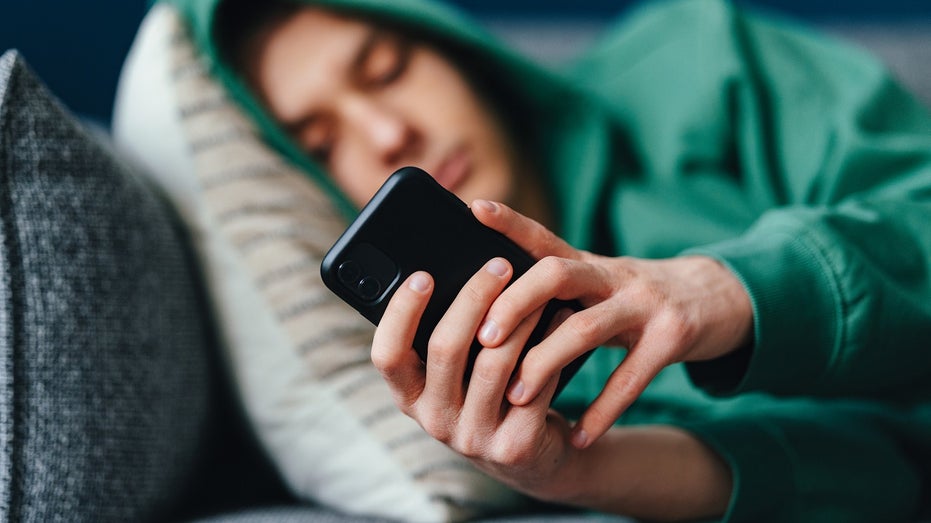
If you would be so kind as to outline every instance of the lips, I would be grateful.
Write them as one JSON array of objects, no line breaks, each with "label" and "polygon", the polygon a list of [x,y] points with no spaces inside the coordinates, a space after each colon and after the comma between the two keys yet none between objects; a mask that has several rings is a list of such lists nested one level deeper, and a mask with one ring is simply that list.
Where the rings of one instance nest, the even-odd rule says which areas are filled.
[{"label": "lips", "polygon": [[453,192],[467,178],[471,171],[472,167],[472,162],[471,157],[465,147],[458,147],[449,154],[431,174],[446,189]]}]

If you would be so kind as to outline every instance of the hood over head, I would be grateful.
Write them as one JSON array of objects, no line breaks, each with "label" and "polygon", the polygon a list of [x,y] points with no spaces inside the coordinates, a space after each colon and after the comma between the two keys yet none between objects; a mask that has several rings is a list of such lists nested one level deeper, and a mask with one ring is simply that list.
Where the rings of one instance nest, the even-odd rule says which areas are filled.
[{"label": "hood over head", "polygon": [[[493,104],[495,108],[506,106],[513,113],[504,115],[509,131],[519,133],[523,154],[537,155],[533,160],[555,197],[568,192],[562,185],[579,179],[597,177],[604,169],[607,146],[607,132],[603,115],[587,97],[562,75],[542,67],[507,47],[464,14],[444,4],[423,0],[293,0],[294,4],[319,6],[333,11],[380,21],[434,43],[453,55],[456,63],[469,65],[471,78],[488,91],[491,98],[509,102]],[[265,140],[327,191],[347,216],[353,216],[358,210],[335,185],[319,164],[311,159],[271,117],[234,68],[222,47],[219,27],[223,0],[163,0],[177,8],[188,23],[195,42],[208,59],[215,75],[225,86],[232,97],[256,123]],[[577,196],[570,202],[560,202],[554,207],[565,213],[590,212]],[[568,167],[575,171],[570,175],[555,172]],[[573,231],[562,231],[572,241]],[[580,223],[577,217],[568,223]],[[568,209],[559,203],[568,203]]]}]

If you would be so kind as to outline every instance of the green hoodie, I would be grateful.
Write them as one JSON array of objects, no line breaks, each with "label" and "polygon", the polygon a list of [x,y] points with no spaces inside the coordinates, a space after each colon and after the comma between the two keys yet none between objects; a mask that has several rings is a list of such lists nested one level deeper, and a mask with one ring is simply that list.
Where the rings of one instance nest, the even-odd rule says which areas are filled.
[{"label": "green hoodie", "polygon": [[[520,129],[530,135],[559,219],[559,233],[578,248],[611,254],[655,258],[698,252],[719,259],[740,278],[752,300],[755,316],[754,347],[717,361],[673,366],[662,372],[619,423],[668,423],[688,429],[718,451],[732,467],[735,488],[725,521],[890,521],[914,519],[928,512],[931,459],[931,116],[901,88],[877,62],[863,53],[780,21],[751,16],[722,0],[686,0],[651,4],[626,19],[566,71],[548,72],[508,50],[461,15],[441,5],[418,0],[319,0],[312,3],[384,16],[413,30],[471,48],[484,70],[527,102]],[[324,175],[273,122],[223,62],[212,33],[217,0],[169,0],[188,18],[198,43],[213,62],[217,75],[258,123],[269,143],[321,184],[350,215],[356,211]],[[623,357],[623,350],[599,349],[561,396],[556,406],[571,415],[582,411]]]}]

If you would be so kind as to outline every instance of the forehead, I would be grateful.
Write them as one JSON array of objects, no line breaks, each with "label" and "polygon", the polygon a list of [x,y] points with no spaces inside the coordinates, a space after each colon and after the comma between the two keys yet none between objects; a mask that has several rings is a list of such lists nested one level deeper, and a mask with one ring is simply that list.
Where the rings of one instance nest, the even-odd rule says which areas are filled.
[{"label": "forehead", "polygon": [[251,78],[260,94],[276,117],[283,119],[298,118],[306,108],[304,100],[311,98],[322,99],[339,89],[359,49],[373,29],[372,25],[365,21],[337,14],[318,8],[309,7],[301,9],[285,20],[267,30],[258,41],[251,60]]}]

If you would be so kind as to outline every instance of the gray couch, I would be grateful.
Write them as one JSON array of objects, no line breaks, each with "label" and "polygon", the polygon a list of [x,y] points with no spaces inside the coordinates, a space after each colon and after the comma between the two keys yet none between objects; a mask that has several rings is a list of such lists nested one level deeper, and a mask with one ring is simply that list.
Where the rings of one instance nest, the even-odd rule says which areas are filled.
[{"label": "gray couch", "polygon": [[[0,376],[0,519],[7,521],[369,521],[294,502],[250,436],[221,372],[212,329],[213,324],[186,234],[172,208],[108,146],[106,137],[76,120],[41,83],[19,54],[12,50],[0,57]],[[579,514],[561,516],[558,509],[540,506],[546,521],[579,520]],[[536,515],[495,521],[537,521]],[[590,515],[590,521],[617,520]]]},{"label": "gray couch", "polygon": [[[170,207],[106,145],[106,140],[74,119],[36,79],[21,56],[7,52],[0,61],[0,385],[0,519],[7,521],[369,521],[295,503],[254,443],[218,369],[211,318],[184,232]],[[833,25],[830,29],[876,50],[926,102],[931,103],[931,24]],[[590,41],[599,23],[552,26],[511,22],[492,23],[492,28],[545,61],[559,61]],[[579,514],[541,506],[538,515],[504,516],[495,522],[621,521],[615,518]]]}]

